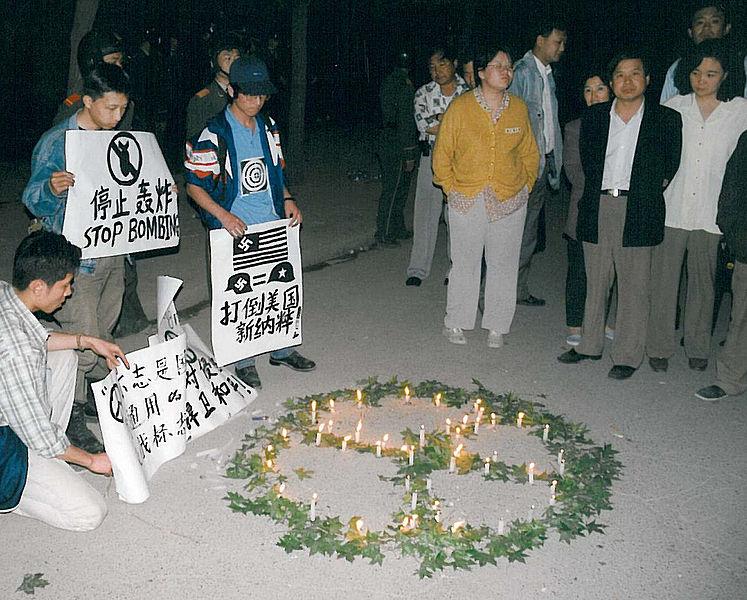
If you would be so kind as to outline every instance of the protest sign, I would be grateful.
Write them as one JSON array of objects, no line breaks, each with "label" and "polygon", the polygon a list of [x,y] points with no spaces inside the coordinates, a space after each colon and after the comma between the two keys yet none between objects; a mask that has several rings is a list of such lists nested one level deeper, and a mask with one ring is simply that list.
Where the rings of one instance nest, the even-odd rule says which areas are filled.
[{"label": "protest sign", "polygon": [[76,183],[68,191],[63,229],[63,234],[73,243],[81,248],[83,258],[96,258],[175,246],[179,244],[179,226],[177,197],[173,190],[174,180],[166,164],[154,135],[146,132],[68,130],[65,139],[66,170],[74,174]]},{"label": "protest sign", "polygon": [[92,385],[106,450],[112,463],[118,496],[128,503],[142,503],[149,497],[148,482],[163,463],[183,453],[188,442],[218,427],[244,408],[257,397],[256,391],[219,367],[204,344],[188,324],[181,325],[172,301],[182,282],[175,278],[159,277],[158,304],[159,335],[152,338],[150,347],[127,354],[130,370],[120,367],[103,380]]},{"label": "protest sign", "polygon": [[224,365],[252,356],[302,343],[301,315],[302,311],[302,276],[298,226],[289,227],[289,219],[248,226],[244,236],[235,239],[223,229],[210,231],[212,296],[212,341],[217,364]]}]

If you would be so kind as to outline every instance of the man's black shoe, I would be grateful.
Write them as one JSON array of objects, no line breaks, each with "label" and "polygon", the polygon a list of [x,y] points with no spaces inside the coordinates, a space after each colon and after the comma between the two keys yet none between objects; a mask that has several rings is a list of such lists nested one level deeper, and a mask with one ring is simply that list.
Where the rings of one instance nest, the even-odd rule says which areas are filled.
[{"label": "man's black shoe", "polygon": [[255,366],[252,365],[235,369],[235,376],[247,385],[258,390],[261,389],[261,381]]},{"label": "man's black shoe", "polygon": [[420,278],[412,276],[412,277],[407,278],[406,282],[405,283],[406,286],[416,286],[416,287],[421,285],[422,281]]},{"label": "man's black shoe", "polygon": [[724,398],[728,396],[727,392],[720,387],[716,385],[712,385],[698,390],[695,394],[696,397],[702,400],[711,402],[712,401],[716,401]]},{"label": "man's black shoe", "polygon": [[274,358],[271,356],[269,360],[270,365],[277,366],[284,365],[296,371],[306,372],[314,370],[316,366],[315,362],[304,357],[294,350],[289,356],[282,358]]},{"label": "man's black shoe", "polygon": [[575,349],[571,349],[557,357],[558,361],[565,364],[575,364],[582,361],[587,360],[600,360],[603,355],[589,355],[578,353]]},{"label": "man's black shoe", "polygon": [[88,452],[94,454],[104,452],[104,446],[86,426],[84,410],[82,405],[74,401],[67,429],[66,434],[71,444]]},{"label": "man's black shoe", "polygon": [[530,294],[530,295],[525,298],[520,299],[516,300],[518,305],[536,307],[543,306],[547,303],[544,299],[535,297]]},{"label": "man's black shoe", "polygon": [[636,369],[630,366],[624,365],[614,365],[608,373],[608,377],[613,379],[622,380],[630,378],[636,370]]},{"label": "man's black shoe", "polygon": [[705,371],[708,366],[708,359],[700,358],[689,358],[689,368],[693,370],[700,371]]},{"label": "man's black shoe", "polygon": [[666,372],[668,368],[668,358],[656,357],[649,357],[649,364],[653,371],[658,372]]}]

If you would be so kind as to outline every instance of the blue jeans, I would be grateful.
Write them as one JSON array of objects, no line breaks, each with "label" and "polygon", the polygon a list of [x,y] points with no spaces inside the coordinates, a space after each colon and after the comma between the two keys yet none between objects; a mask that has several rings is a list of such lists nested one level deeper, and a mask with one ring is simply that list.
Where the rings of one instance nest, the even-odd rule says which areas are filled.
[{"label": "blue jeans", "polygon": [[[281,349],[271,352],[270,354],[271,358],[280,359],[286,358],[292,354],[296,350],[292,347]],[[255,365],[256,357],[251,357],[242,359],[232,364],[235,369],[250,367]]]}]

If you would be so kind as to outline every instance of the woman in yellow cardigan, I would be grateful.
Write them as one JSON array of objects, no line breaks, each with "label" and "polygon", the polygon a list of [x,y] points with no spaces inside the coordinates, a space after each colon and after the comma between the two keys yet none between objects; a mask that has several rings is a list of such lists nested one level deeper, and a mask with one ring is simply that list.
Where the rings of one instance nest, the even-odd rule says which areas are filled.
[{"label": "woman in yellow cardigan", "polygon": [[443,334],[454,344],[466,344],[463,329],[474,329],[477,312],[483,251],[486,259],[485,304],[481,327],[488,330],[488,347],[497,349],[503,345],[503,334],[508,334],[515,310],[518,264],[528,196],[538,176],[539,157],[525,102],[507,91],[513,77],[511,57],[505,49],[500,48],[477,55],[473,63],[479,87],[455,99],[443,116],[433,154],[434,183],[442,187],[448,202],[452,267],[450,272]]}]

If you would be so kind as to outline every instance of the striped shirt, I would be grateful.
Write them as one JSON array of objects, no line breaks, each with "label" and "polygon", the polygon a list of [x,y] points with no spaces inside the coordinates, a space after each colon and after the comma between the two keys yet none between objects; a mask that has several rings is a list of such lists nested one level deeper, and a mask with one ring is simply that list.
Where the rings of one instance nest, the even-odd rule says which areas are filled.
[{"label": "striped shirt", "polygon": [[48,397],[46,382],[47,364],[47,344],[48,332],[21,301],[10,284],[0,281],[0,425],[9,425],[30,451],[44,458],[52,458],[64,453],[70,444],[63,430],[51,422],[52,407]]}]

